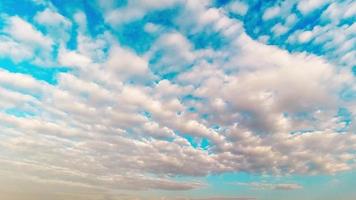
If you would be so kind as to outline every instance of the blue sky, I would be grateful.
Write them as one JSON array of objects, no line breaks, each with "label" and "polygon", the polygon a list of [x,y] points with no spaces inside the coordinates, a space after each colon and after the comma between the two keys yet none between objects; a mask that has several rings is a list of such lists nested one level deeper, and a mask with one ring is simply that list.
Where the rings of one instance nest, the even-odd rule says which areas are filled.
[{"label": "blue sky", "polygon": [[353,200],[356,196],[353,186],[356,185],[356,45],[356,2],[352,0],[292,0],[278,1],[238,0],[19,0],[1,0],[0,5],[0,163],[0,192],[5,200],[63,199],[70,200],[257,200]]}]

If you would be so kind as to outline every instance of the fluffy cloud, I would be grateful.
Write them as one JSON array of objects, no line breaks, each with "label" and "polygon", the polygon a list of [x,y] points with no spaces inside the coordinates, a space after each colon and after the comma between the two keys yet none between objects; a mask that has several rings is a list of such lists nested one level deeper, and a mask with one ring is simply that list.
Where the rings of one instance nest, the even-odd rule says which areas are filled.
[{"label": "fluffy cloud", "polygon": [[321,7],[329,2],[328,0],[302,0],[297,4],[297,8],[299,9],[301,13],[306,14],[307,14],[316,9],[322,8]]},{"label": "fluffy cloud", "polygon": [[137,20],[145,16],[149,12],[154,10],[158,10],[170,8],[182,2],[181,0],[165,0],[161,1],[147,0],[139,0],[129,1],[126,6],[115,8],[115,3],[106,2],[102,0],[98,0],[98,3],[102,8],[104,12],[105,20],[114,27],[122,24]]},{"label": "fluffy cloud", "polygon": [[47,32],[49,33],[54,40],[58,40],[61,42],[66,42],[69,40],[70,36],[68,33],[72,24],[71,22],[62,15],[48,8],[46,8],[46,9],[42,11],[37,13],[34,18],[35,21],[40,25],[45,27]]},{"label": "fluffy cloud", "polygon": [[0,39],[0,47],[1,57],[3,58],[8,57],[13,59],[16,63],[23,60],[27,60],[32,58],[33,56],[33,52],[31,48],[23,46],[19,43],[11,38],[6,36],[1,36]]},{"label": "fluffy cloud", "polygon": [[247,5],[244,3],[240,1],[235,1],[230,4],[228,9],[232,12],[239,15],[243,16],[247,13],[248,9],[248,5]]},{"label": "fluffy cloud", "polygon": [[265,13],[264,13],[262,18],[264,19],[262,20],[267,20],[271,19],[275,17],[279,14],[280,10],[280,7],[278,6],[274,6],[276,7],[273,7],[266,9]]},{"label": "fluffy cloud", "polygon": [[44,65],[50,65],[52,58],[51,54],[53,49],[54,42],[51,38],[45,35],[34,26],[32,24],[18,16],[3,16],[6,26],[1,30],[0,43],[0,50],[4,51],[4,48],[8,48],[10,50],[3,54],[10,57],[14,62],[26,61],[31,61],[37,64]]},{"label": "fluffy cloud", "polygon": [[29,23],[17,16],[13,16],[15,17],[10,17],[8,20],[8,25],[5,30],[4,32],[6,33],[15,39],[21,42],[31,45],[44,48],[48,50],[51,49],[51,46],[53,43],[50,38],[46,37]]},{"label": "fluffy cloud", "polygon": [[63,16],[47,8],[43,11],[36,14],[35,19],[38,23],[50,26],[58,26],[58,25],[66,27],[66,26],[70,26],[71,22],[70,22]]}]

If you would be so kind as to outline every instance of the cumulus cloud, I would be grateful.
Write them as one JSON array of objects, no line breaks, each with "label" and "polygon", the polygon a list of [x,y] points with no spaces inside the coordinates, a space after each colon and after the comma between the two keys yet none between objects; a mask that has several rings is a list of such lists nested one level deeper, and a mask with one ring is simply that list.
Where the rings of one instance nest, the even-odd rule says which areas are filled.
[{"label": "cumulus cloud", "polygon": [[280,10],[280,7],[278,6],[274,6],[276,7],[271,7],[267,9],[266,9],[265,13],[264,13],[262,18],[264,19],[262,20],[267,20],[271,19],[275,17],[279,14]]},{"label": "cumulus cloud", "polygon": [[243,16],[247,13],[248,9],[248,5],[247,5],[244,3],[240,1],[235,1],[230,4],[228,9],[232,12],[239,15]]},{"label": "cumulus cloud", "polygon": [[18,16],[3,16],[5,25],[1,31],[0,49],[8,48],[10,50],[3,54],[6,55],[14,61],[16,62],[27,61],[31,61],[39,65],[49,65],[53,64],[51,55],[53,48],[54,42],[52,38],[44,34],[33,25],[27,21]]},{"label": "cumulus cloud", "polygon": [[46,8],[46,9],[42,11],[37,13],[34,17],[34,20],[41,26],[45,27],[47,32],[49,33],[54,40],[58,40],[61,42],[66,42],[69,40],[70,36],[68,33],[71,27],[72,23],[65,17],[57,12],[52,10],[53,9]]},{"label": "cumulus cloud", "polygon": [[98,3],[102,8],[104,12],[105,20],[114,27],[123,24],[139,19],[145,16],[149,12],[153,10],[158,10],[170,8],[182,2],[181,0],[165,0],[161,1],[147,0],[139,0],[129,1],[127,5],[123,7],[119,7],[115,8],[115,3],[106,2],[102,0],[98,0]]},{"label": "cumulus cloud", "polygon": [[38,23],[50,26],[56,26],[60,25],[66,27],[66,26],[70,26],[71,22],[66,19],[65,18],[65,17],[47,8],[45,10],[36,14],[35,19]]},{"label": "cumulus cloud", "polygon": [[17,16],[13,16],[15,17],[10,17],[8,20],[8,26],[6,27],[4,32],[8,34],[15,39],[21,42],[27,43],[27,44],[35,46],[39,46],[44,48],[46,49],[50,49],[53,43],[51,39],[45,36],[39,31],[29,23]]},{"label": "cumulus cloud", "polygon": [[321,7],[329,2],[328,0],[302,0],[297,4],[297,8],[304,14],[307,14],[316,9],[322,8]]}]

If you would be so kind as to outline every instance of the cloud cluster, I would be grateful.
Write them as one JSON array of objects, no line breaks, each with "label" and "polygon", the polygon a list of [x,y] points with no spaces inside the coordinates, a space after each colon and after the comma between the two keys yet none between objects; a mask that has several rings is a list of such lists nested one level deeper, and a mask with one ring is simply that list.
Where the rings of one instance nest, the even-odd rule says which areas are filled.
[{"label": "cloud cluster", "polygon": [[[209,0],[198,3],[191,1],[182,7],[179,1],[169,0],[158,3],[154,1],[129,1],[128,5],[118,5],[111,1],[98,1],[96,5],[100,8],[105,23],[114,28],[143,18],[147,13],[179,6],[180,11],[173,21],[175,29],[168,27],[150,32],[158,36],[145,54],[139,54],[119,43],[110,29],[96,35],[89,34],[85,13],[78,12],[70,19],[55,11],[53,7],[38,11],[33,18],[34,24],[18,16],[5,16],[5,25],[0,34],[0,54],[18,62],[27,60],[33,63],[54,63],[71,69],[67,72],[58,73],[56,85],[38,80],[28,74],[15,73],[7,70],[0,69],[0,167],[0,175],[9,180],[23,178],[30,182],[79,188],[85,191],[93,191],[93,196],[120,189],[131,190],[159,189],[164,190],[188,190],[205,187],[205,183],[190,181],[179,181],[177,177],[194,177],[227,172],[245,172],[261,174],[307,174],[334,173],[355,169],[356,143],[355,126],[344,120],[339,114],[340,107],[347,109],[354,120],[356,114],[354,104],[342,99],[339,94],[351,87],[355,88],[355,78],[348,71],[325,59],[305,52],[295,53],[254,40],[246,32],[240,20],[230,17],[223,9],[213,8]],[[189,35],[200,34],[216,34],[225,41],[223,48],[198,48]],[[295,32],[288,40],[302,43],[328,37],[323,27],[316,27],[308,32]],[[283,190],[302,189],[299,184],[287,184],[247,183],[256,188]],[[245,15],[249,8],[242,2],[226,6],[240,15]],[[281,8],[272,6],[263,15],[263,20],[270,20],[278,16]],[[72,36],[69,31],[73,24],[77,26],[75,38],[76,48],[67,47],[67,42]],[[318,2],[303,4],[301,0],[297,8],[306,15]],[[347,43],[332,43],[343,53],[350,49]],[[35,24],[49,30],[64,27],[60,32],[42,31],[36,28]],[[345,32],[355,33],[353,25],[344,27]],[[285,24],[293,24],[292,18]],[[313,40],[316,34],[321,36]]]}]

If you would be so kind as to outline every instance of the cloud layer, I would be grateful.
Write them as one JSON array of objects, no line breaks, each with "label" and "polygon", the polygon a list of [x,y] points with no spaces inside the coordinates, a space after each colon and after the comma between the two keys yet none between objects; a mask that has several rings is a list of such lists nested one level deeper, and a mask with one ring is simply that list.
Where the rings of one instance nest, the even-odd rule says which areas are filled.
[{"label": "cloud layer", "polygon": [[[15,67],[1,67],[0,72],[0,175],[9,181],[26,180],[23,184],[27,186],[34,182],[41,185],[61,186],[68,199],[88,198],[84,194],[92,190],[92,199],[102,199],[104,194],[119,190],[154,190],[183,191],[206,187],[206,183],[192,179],[180,181],[179,177],[202,177],[213,174],[244,172],[256,174],[289,175],[332,174],[355,169],[356,150],[355,119],[355,77],[350,71],[354,57],[354,24],[337,26],[333,20],[354,18],[354,3],[350,2],[352,8],[346,7],[347,3],[337,2],[331,4],[325,1],[288,1],[268,7],[259,17],[267,23],[285,15],[289,17],[283,22],[277,22],[271,30],[276,33],[263,40],[263,35],[251,35],[243,16],[249,14],[249,5],[241,1],[219,6],[208,0],[194,1],[165,0],[159,1],[130,1],[125,6],[118,1],[97,1],[87,5],[96,9],[100,26],[89,20],[91,15],[77,9],[70,14],[46,1],[30,2],[39,9],[31,16],[5,14],[1,15],[3,22],[0,32],[0,58],[10,60]],[[320,20],[332,20],[308,29],[300,29],[290,32],[290,27],[323,5],[328,5],[320,15]],[[290,190],[303,188],[297,184],[247,183],[258,189]],[[288,44],[298,45],[303,44],[324,44],[325,50],[322,55],[309,51],[290,51]],[[143,52],[129,46],[138,38],[121,38],[142,33],[138,36],[148,38],[142,45],[147,45],[147,49]],[[31,66],[39,66],[40,71],[48,71],[59,67],[67,70],[53,72],[55,81],[50,82]],[[155,21],[154,12],[172,11],[165,22]],[[285,46],[272,46],[274,39],[288,33]],[[122,35],[126,27],[139,22],[140,28],[127,36]],[[291,9],[293,4],[298,11],[296,16]],[[84,192],[78,195],[70,187]],[[19,66],[25,66],[26,70],[19,70]]]}]

